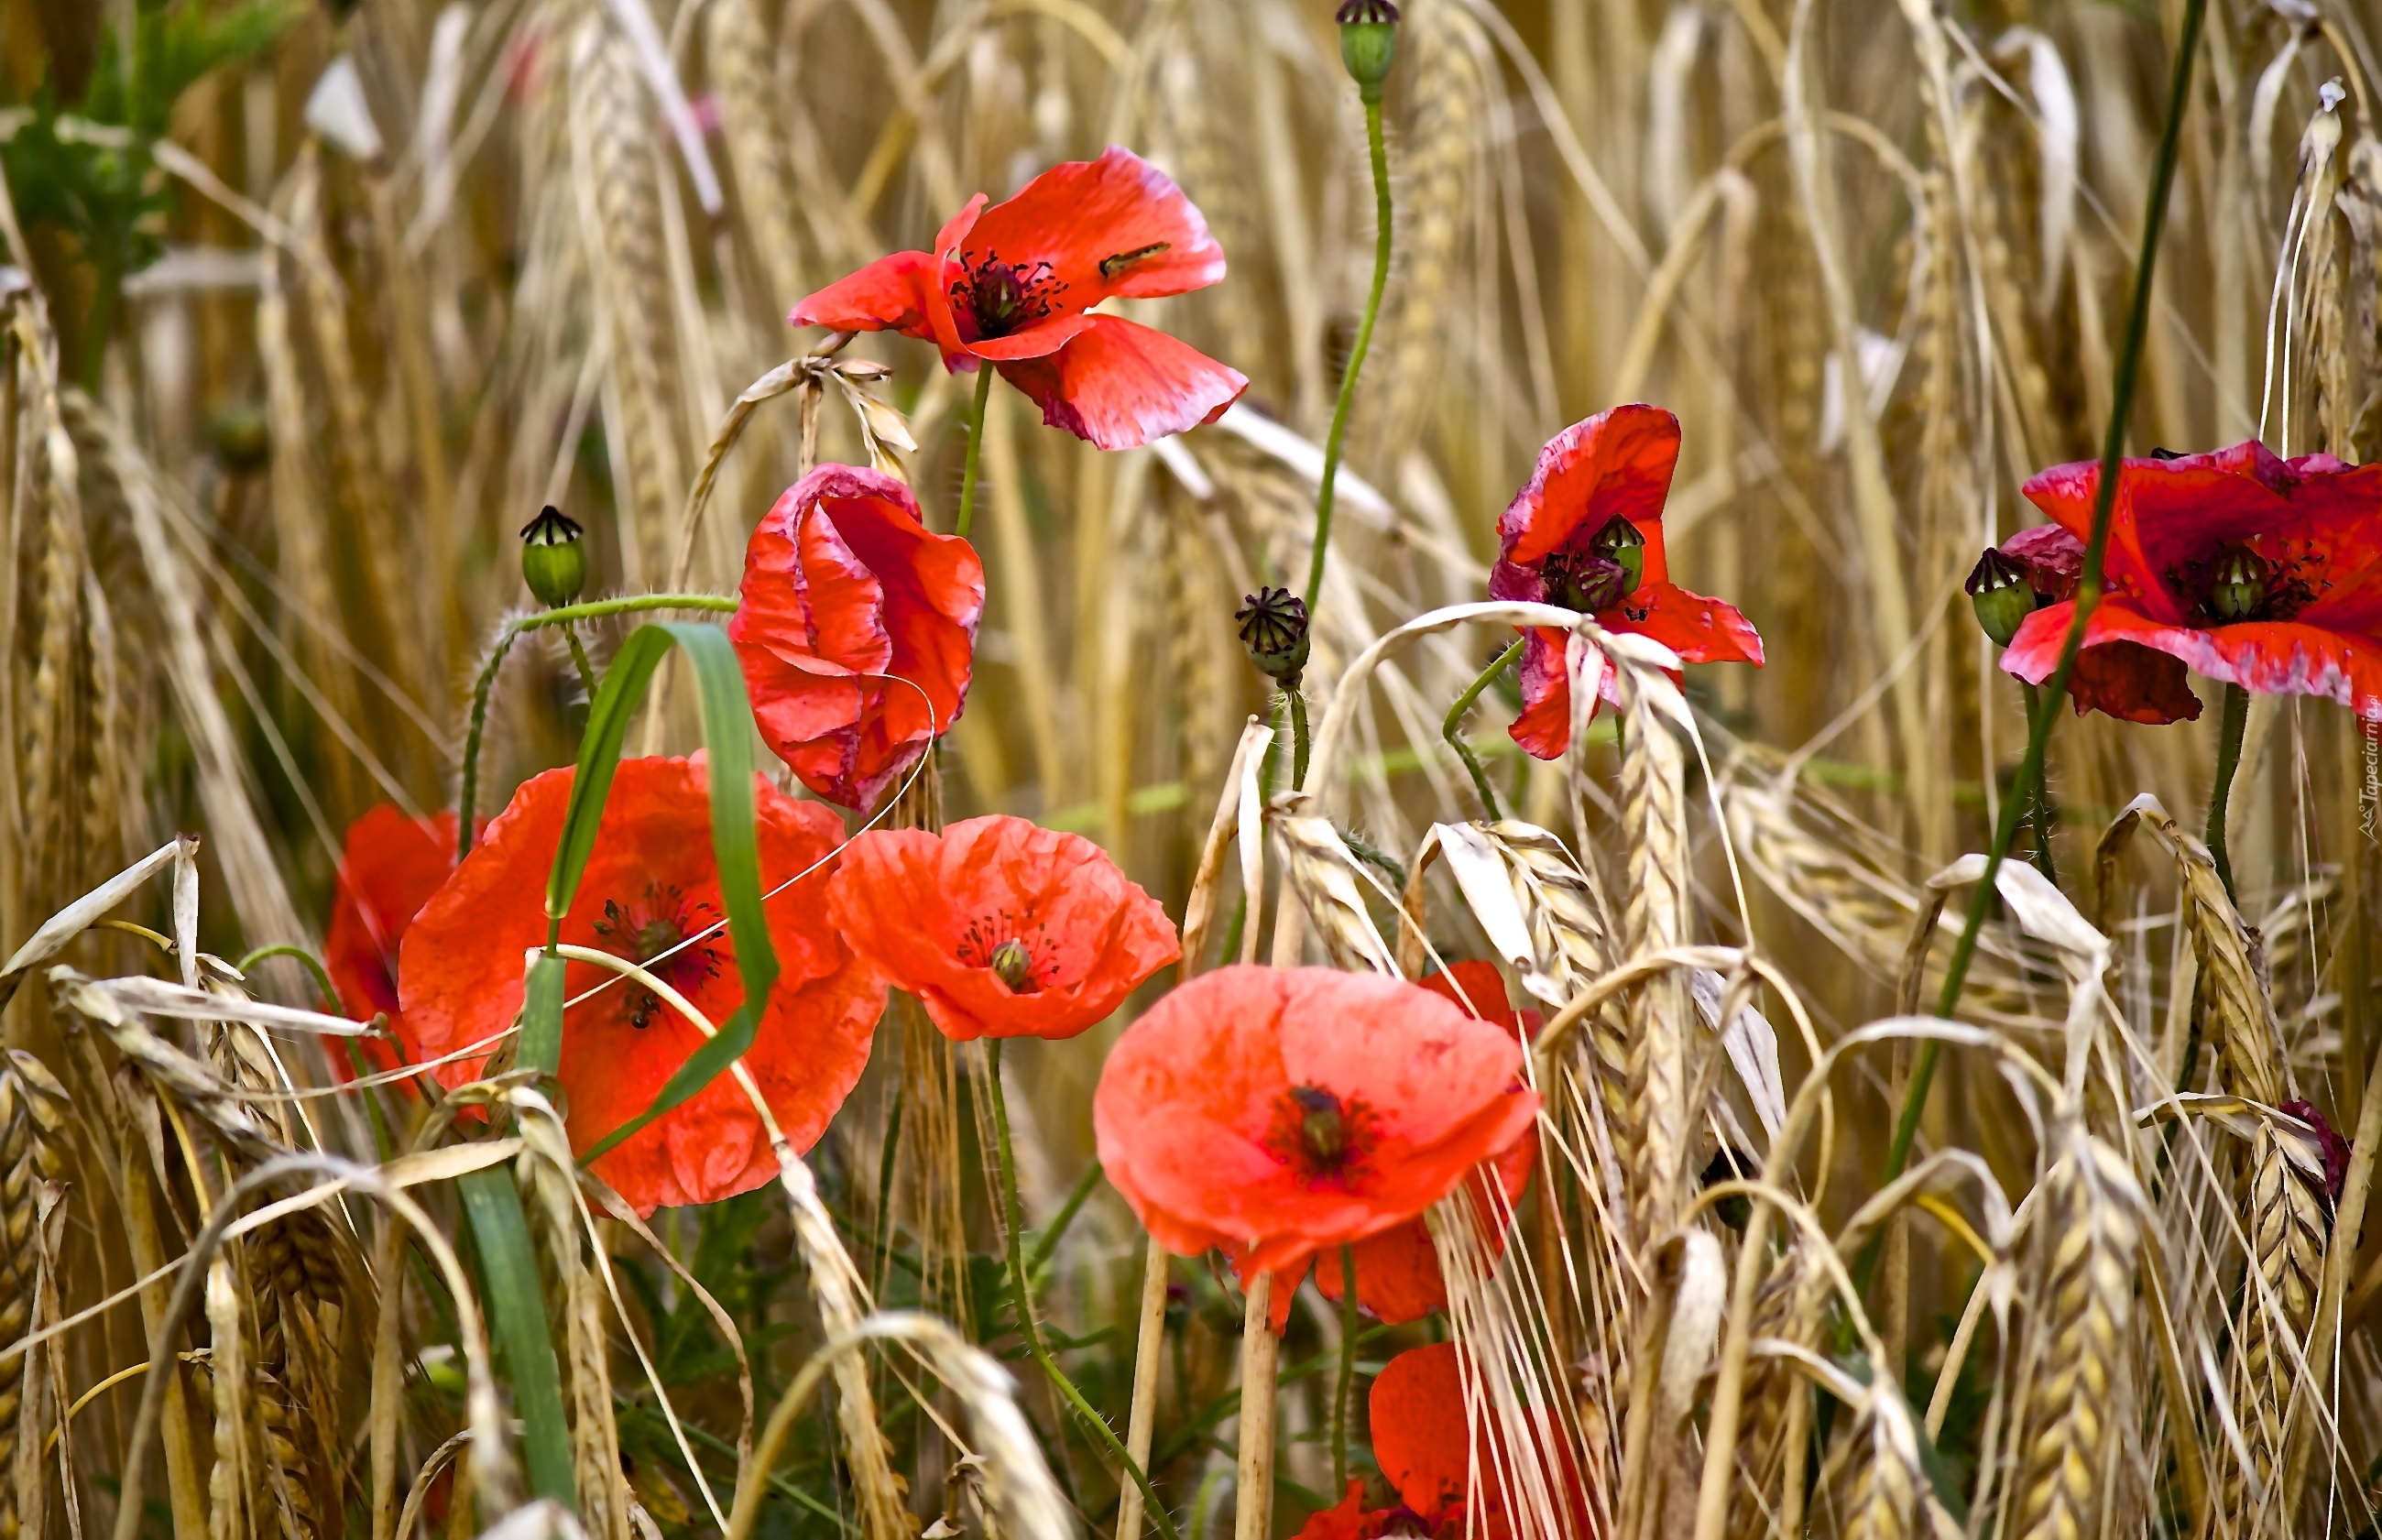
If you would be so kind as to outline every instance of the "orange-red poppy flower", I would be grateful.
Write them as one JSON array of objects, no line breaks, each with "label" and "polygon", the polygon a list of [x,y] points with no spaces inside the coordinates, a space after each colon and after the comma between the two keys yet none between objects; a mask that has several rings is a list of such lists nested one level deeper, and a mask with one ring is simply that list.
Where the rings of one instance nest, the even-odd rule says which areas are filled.
[{"label": "orange-red poppy flower", "polygon": [[1507,1148],[1532,1123],[1539,1098],[1517,1078],[1522,1052],[1511,1037],[1403,980],[1317,968],[1233,966],[1205,975],[1173,991],[1125,1031],[1107,1061],[1093,1102],[1097,1146],[1107,1175],[1154,1238],[1180,1255],[1224,1248],[1245,1270],[1272,1272],[1290,1285],[1318,1250],[1364,1239],[1416,1217],[1488,1154]]},{"label": "orange-red poppy flower", "polygon": [[837,930],[891,983],[918,998],[938,1028],[951,1039],[1075,1036],[1110,1016],[1136,986],[1181,955],[1177,935],[1163,909],[1088,840],[1009,816],[990,816],[953,824],[939,835],[919,830],[868,831],[847,845],[827,894]]},{"label": "orange-red poppy flower", "polygon": [[[1391,1360],[1371,1385],[1368,1411],[1373,1451],[1381,1472],[1406,1508],[1417,1512],[1433,1531],[1480,1534],[1491,1540],[1509,1540],[1518,1527],[1527,1534],[1539,1524],[1509,1522],[1503,1488],[1512,1476],[1515,1447],[1537,1445],[1537,1462],[1544,1471],[1560,1472],[1565,1534],[1593,1534],[1581,1467],[1570,1443],[1541,1419],[1534,1434],[1467,1423],[1468,1414],[1456,1346],[1438,1343],[1408,1350]],[[1466,1525],[1467,1508],[1477,1506],[1477,1523]]]},{"label": "orange-red poppy flower", "polygon": [[[446,881],[456,866],[457,815],[449,809],[423,819],[409,819],[393,805],[382,803],[355,819],[347,831],[325,944],[324,961],[346,1014],[360,1021],[386,1012],[395,1031],[400,1016],[397,974],[399,944],[417,912]],[[360,1049],[375,1070],[394,1069],[400,1063],[391,1041],[361,1038]],[[342,1054],[332,1054],[333,1072],[345,1078],[350,1071]]]},{"label": "orange-red poppy flower", "polygon": [[[2382,713],[2382,465],[2351,466],[2326,454],[2283,461],[2254,440],[2208,453],[2122,461],[2105,560],[2106,591],[2088,624],[2070,688],[2078,707],[2153,723],[2195,717],[2199,705],[2185,683],[2186,669],[2260,693],[2325,695],[2364,714]],[[2055,466],[2027,482],[2025,495],[2074,536],[2088,538],[2100,476],[2097,461]],[[2002,659],[2006,671],[2037,684],[2055,671],[2074,608],[2054,602],[2026,618]]]},{"label": "orange-red poppy flower", "polygon": [[[643,963],[715,1024],[727,1020],[743,999],[712,851],[706,770],[699,760],[646,758],[621,762],[561,940]],[[823,889],[842,827],[827,807],[784,796],[755,776],[755,819],[763,892],[799,877],[764,906],[780,972],[744,1061],[796,1151],[812,1147],[865,1068],[886,987],[825,922]],[[546,942],[545,891],[562,828],[573,770],[551,770],[524,783],[479,844],[416,918],[401,949],[400,985],[407,1051],[421,1061],[501,1035],[523,1004],[524,952]],[[653,992],[591,965],[571,963],[559,1074],[572,1146],[582,1151],[644,1111],[704,1038]],[[596,1162],[596,1170],[639,1211],[716,1201],[766,1183],[778,1170],[761,1122],[742,1087],[726,1075]],[[478,1075],[485,1054],[441,1066],[438,1077],[452,1086]]]},{"label": "orange-red poppy flower", "polygon": [[[1669,582],[1661,519],[1679,452],[1680,428],[1673,413],[1647,404],[1616,406],[1566,428],[1542,449],[1533,475],[1499,520],[1500,553],[1488,584],[1493,598],[1555,604],[1593,615],[1606,630],[1641,634],[1669,647],[1685,662],[1764,661],[1761,638],[1744,616],[1726,602],[1692,593]],[[1525,708],[1508,731],[1516,743],[1537,758],[1558,758],[1567,747],[1571,710],[1564,631],[1536,627],[1527,632],[1518,671]]]},{"label": "orange-red poppy flower", "polygon": [[1222,280],[1226,263],[1197,209],[1166,176],[1130,152],[1112,146],[1095,161],[1056,165],[999,205],[979,192],[939,232],[933,251],[895,253],[802,300],[788,319],[845,331],[891,328],[939,346],[947,368],[970,371],[989,364],[1041,407],[1046,421],[1108,450],[1136,447],[1216,418],[1247,388],[1246,377],[1162,332],[1092,309],[1107,300],[1179,295]]},{"label": "orange-red poppy flower", "polygon": [[1295,1540],[1404,1540],[1407,1537],[1454,1536],[1458,1531],[1445,1524],[1435,1526],[1423,1517],[1402,1506],[1369,1510],[1364,1507],[1364,1482],[1351,1478],[1342,1503],[1312,1513]]},{"label": "orange-red poppy flower", "polygon": [[864,812],[951,727],[964,708],[985,594],[982,564],[966,540],[926,530],[911,490],[894,478],[868,469],[831,464],[819,467],[782,495],[750,536],[738,608],[727,628],[743,663],[756,722],[765,741],[818,796]]}]

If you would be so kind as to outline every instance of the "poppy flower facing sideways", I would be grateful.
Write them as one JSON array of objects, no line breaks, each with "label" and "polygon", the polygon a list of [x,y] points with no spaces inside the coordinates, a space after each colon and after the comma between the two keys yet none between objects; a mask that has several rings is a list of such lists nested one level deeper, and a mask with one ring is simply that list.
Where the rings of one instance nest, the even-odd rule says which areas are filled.
[{"label": "poppy flower facing sideways", "polygon": [[[681,758],[639,758],[620,763],[561,940],[643,963],[716,1024],[742,1004],[742,985],[713,861],[706,766]],[[763,891],[809,871],[764,905],[780,971],[744,1062],[796,1151],[810,1150],[863,1071],[886,987],[825,922],[824,886],[842,825],[827,807],[784,796],[755,777],[755,819]],[[523,953],[546,942],[545,889],[560,837],[573,771],[547,770],[523,784],[478,845],[416,918],[402,948],[400,979],[406,1048],[420,1060],[501,1035],[523,1004]],[[594,966],[571,963],[559,1074],[572,1148],[582,1151],[644,1111],[701,1041],[701,1032],[652,992]],[[742,1087],[726,1075],[596,1161],[595,1170],[639,1211],[717,1201],[767,1183],[778,1171],[763,1126]],[[452,1086],[479,1076],[485,1055],[442,1066],[438,1078]]]},{"label": "poppy flower facing sideways", "polygon": [[[2325,695],[2364,714],[2382,714],[2382,465],[2351,466],[2325,454],[2283,461],[2254,440],[2208,453],[2122,461],[2105,558],[2106,594],[2091,617],[2069,687],[2077,708],[2152,723],[2195,718],[2201,707],[2186,683],[2186,669],[2257,693]],[[2023,492],[2077,542],[2089,536],[2100,476],[2097,461],[2056,466],[2031,478]],[[2005,670],[2037,684],[2055,671],[2073,612],[2073,602],[2055,602],[2027,616],[2002,658]]]},{"label": "poppy flower facing sideways", "polygon": [[[1500,554],[1488,582],[1492,598],[1553,604],[1592,615],[1609,631],[1641,634],[1669,647],[1686,662],[1764,661],[1761,638],[1742,614],[1724,601],[1698,595],[1669,582],[1661,519],[1681,446],[1679,425],[1671,412],[1632,403],[1615,407],[1566,428],[1541,450],[1533,476],[1517,494],[1499,521]],[[1528,631],[1518,670],[1525,708],[1508,730],[1514,741],[1537,758],[1559,758],[1568,745],[1571,710],[1564,631],[1541,627]]]},{"label": "poppy flower facing sideways", "polygon": [[926,530],[911,490],[887,474],[832,463],[819,467],[781,495],[749,539],[738,608],[726,628],[742,661],[757,725],[766,743],[816,795],[866,813],[957,719],[965,702],[985,591],[981,561],[966,540]]},{"label": "poppy flower facing sideways", "polygon": [[1013,817],[991,815],[953,824],[939,835],[919,830],[869,830],[846,845],[827,894],[835,927],[890,982],[917,997],[938,1028],[951,1039],[1075,1036],[1111,1015],[1132,990],[1181,955],[1177,935],[1164,910],[1088,840]]},{"label": "poppy flower facing sideways", "polygon": [[[1476,1534],[1496,1540],[1544,1531],[1544,1521],[1509,1522],[1499,1472],[1513,1472],[1515,1429],[1467,1425],[1467,1409],[1457,1349],[1453,1343],[1438,1343],[1405,1351],[1390,1361],[1369,1388],[1368,1413],[1373,1449],[1381,1471],[1406,1509],[1421,1517],[1427,1534]],[[1539,1444],[1538,1462],[1542,1470],[1561,1472],[1562,1499],[1570,1511],[1556,1534],[1594,1534],[1580,1466],[1568,1440],[1543,1423],[1526,1442]],[[1478,1497],[1478,1522],[1467,1524],[1467,1507]]]},{"label": "poppy flower facing sideways", "polygon": [[1108,450],[1133,448],[1217,418],[1247,387],[1246,377],[1160,331],[1092,309],[1107,300],[1179,295],[1222,281],[1226,263],[1198,210],[1165,175],[1125,149],[1111,147],[1095,161],[1057,164],[998,205],[979,192],[939,233],[932,252],[897,252],[802,300],[789,321],[846,331],[890,329],[938,344],[947,367],[956,372],[989,365],[1041,407],[1045,421]]},{"label": "poppy flower facing sideways", "polygon": [[[456,867],[457,815],[449,809],[423,819],[409,819],[394,806],[382,803],[350,824],[338,867],[337,888],[325,941],[325,963],[345,1012],[353,1019],[368,1021],[385,1012],[395,1033],[400,1015],[398,967],[399,946],[416,914]],[[390,1041],[369,1038],[354,1040],[375,1070],[395,1069],[400,1062]],[[342,1053],[332,1054],[333,1072],[345,1078],[349,1067]]]},{"label": "poppy flower facing sideways", "polygon": [[1273,1272],[1282,1296],[1318,1252],[1365,1239],[1416,1217],[1491,1153],[1506,1149],[1533,1123],[1539,1098],[1518,1079],[1522,1050],[1506,1032],[1471,1017],[1433,993],[1397,979],[1320,968],[1233,966],[1204,975],[1169,993],[1123,1034],[1105,1065],[1093,1104],[1098,1152],[1108,1177],[1155,1238],[1181,1256],[1223,1248],[1245,1275]]}]

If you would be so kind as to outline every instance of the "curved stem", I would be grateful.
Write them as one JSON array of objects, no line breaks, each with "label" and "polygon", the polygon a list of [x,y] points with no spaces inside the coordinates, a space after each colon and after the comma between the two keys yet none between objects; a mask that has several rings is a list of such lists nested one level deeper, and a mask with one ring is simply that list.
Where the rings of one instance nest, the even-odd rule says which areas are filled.
[{"label": "curved stem", "polygon": [[[1995,889],[1996,875],[2012,842],[2019,811],[2041,781],[2045,745],[2091,618],[2103,594],[2106,552],[2125,442],[2147,336],[2156,255],[2167,220],[2181,132],[2207,0],[2185,0],[2163,128],[2144,211],[2139,258],[2128,319],[2113,388],[2111,412],[2097,477],[2094,511],[2071,617],[2058,664],[2044,686],[2042,705],[2031,713],[2028,745],[2011,797],[2002,804],[1983,874],[1973,891],[1963,929],[1949,961],[1936,1015],[1948,1018],[1957,1007]],[[1904,1171],[1940,1053],[1940,1042],[1923,1041],[1894,1131],[1885,1177],[1889,1183]],[[1865,1251],[1856,1281],[1865,1286],[1875,1249]]]},{"label": "curved stem", "polygon": [[324,963],[306,948],[290,943],[276,943],[258,947],[242,956],[235,965],[238,971],[245,975],[255,964],[273,957],[285,956],[296,959],[304,964],[334,1015],[346,1016],[346,1007]]},{"label": "curved stem", "polygon": [[505,658],[520,632],[517,626],[510,625],[501,631],[475,684],[462,761],[459,795],[458,832],[458,862],[471,853],[474,839],[474,810],[477,784],[477,770],[491,692]]},{"label": "curved stem", "polygon": [[979,466],[988,400],[995,371],[989,363],[979,361],[977,384],[969,427],[969,437],[965,452],[960,498],[953,533],[963,538],[969,537],[979,477]]},{"label": "curved stem", "polygon": [[515,618],[508,623],[507,631],[516,634],[555,625],[571,625],[577,622],[659,610],[690,610],[733,613],[742,604],[739,597],[694,593],[659,593],[621,596],[604,599],[583,601]]},{"label": "curved stem", "polygon": [[1455,751],[1468,771],[1491,822],[1499,821],[1503,817],[1497,798],[1476,755],[1461,734],[1462,722],[1483,690],[1519,658],[1526,642],[1518,637],[1464,690],[1453,704],[1443,723],[1443,736]]},{"label": "curved stem", "polygon": [[1338,1377],[1333,1404],[1332,1427],[1333,1478],[1329,1496],[1344,1492],[1347,1480],[1349,1405],[1354,1378],[1357,1338],[1357,1273],[1352,1246],[1344,1244],[1340,1249],[1341,1288],[1340,1341]]},{"label": "curved stem", "polygon": [[[2044,878],[2056,885],[2057,881],[2052,840],[2057,819],[2046,778],[2036,789],[2032,801],[2032,819],[2035,847],[2035,864]],[[2030,724],[2040,709],[2038,686],[2020,682]]]},{"label": "curved stem", "polygon": [[2215,866],[2229,900],[2239,903],[2228,848],[2227,819],[2230,790],[2237,771],[2245,732],[2250,695],[2241,684],[2229,683],[2224,689],[2219,743],[2214,780],[2209,796],[2205,837]]},{"label": "curved stem", "polygon": [[1294,746],[1293,786],[1303,788],[1307,778],[1310,744],[1310,735],[1308,713],[1302,692],[1295,684],[1287,684],[1284,689],[1291,721]]},{"label": "curved stem", "polygon": [[1311,618],[1317,605],[1330,538],[1337,474],[1358,376],[1367,355],[1384,293],[1392,252],[1393,215],[1379,88],[1374,88],[1364,105],[1368,142],[1377,208],[1377,228],[1373,270],[1368,300],[1345,365],[1327,440],[1318,496],[1316,524],[1309,573],[1303,597]]},{"label": "curved stem", "polygon": [[562,628],[573,663],[592,704],[598,688],[598,680],[591,660],[577,633],[575,625],[566,623]]},{"label": "curved stem", "polygon": [[988,1066],[1001,1190],[1000,1197],[1008,1263],[1020,1332],[1032,1357],[1079,1418],[1087,1423],[1144,1496],[1147,1512],[1166,1540],[1181,1540],[1175,1527],[1143,1471],[1113,1430],[1054,1361],[1042,1340],[1034,1313],[1028,1278],[1022,1250],[1022,1217],[1001,1073],[1001,1041],[988,1039]]}]

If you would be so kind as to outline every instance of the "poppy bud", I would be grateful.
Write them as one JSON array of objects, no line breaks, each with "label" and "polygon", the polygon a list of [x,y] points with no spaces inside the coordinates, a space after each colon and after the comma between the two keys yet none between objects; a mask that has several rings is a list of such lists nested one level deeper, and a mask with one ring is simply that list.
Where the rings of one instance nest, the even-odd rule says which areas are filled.
[{"label": "poppy bud", "polygon": [[1347,0],[1334,15],[1340,30],[1341,51],[1344,66],[1359,88],[1360,99],[1368,103],[1380,102],[1383,83],[1394,63],[1399,11],[1389,0]]},{"label": "poppy bud", "polygon": [[989,967],[1013,994],[1034,993],[1033,961],[1030,952],[1022,941],[1013,937],[1001,942],[991,954]]},{"label": "poppy bud", "polygon": [[1282,683],[1285,688],[1295,688],[1309,656],[1308,613],[1305,602],[1283,588],[1262,586],[1257,594],[1245,596],[1245,604],[1235,613],[1239,635],[1253,664],[1264,674]]},{"label": "poppy bud", "polygon": [[241,403],[227,408],[216,414],[209,425],[215,455],[226,470],[237,474],[253,474],[270,467],[271,439],[266,415],[253,404]]},{"label": "poppy bud", "polygon": [[2223,622],[2237,622],[2250,619],[2266,598],[2272,572],[2269,563],[2247,548],[2237,547],[2224,553],[2217,562],[2209,601],[2211,610]]},{"label": "poppy bud", "polygon": [[1299,1142],[1319,1170],[1328,1171],[1338,1168],[1348,1149],[1348,1132],[1340,1098],[1320,1087],[1302,1085],[1295,1087],[1288,1093],[1299,1111]]},{"label": "poppy bud", "polygon": [[581,526],[550,505],[522,530],[523,578],[534,596],[550,609],[572,603],[584,587],[588,571]]},{"label": "poppy bud", "polygon": [[2036,608],[2036,598],[2026,566],[1997,548],[1987,548],[1964,583],[1981,629],[2000,647],[2008,647],[2024,620]]},{"label": "poppy bud", "polygon": [[1635,591],[1643,580],[1645,537],[1633,523],[1624,516],[1615,515],[1592,536],[1591,548],[1595,554],[1621,567],[1625,578],[1624,596]]}]

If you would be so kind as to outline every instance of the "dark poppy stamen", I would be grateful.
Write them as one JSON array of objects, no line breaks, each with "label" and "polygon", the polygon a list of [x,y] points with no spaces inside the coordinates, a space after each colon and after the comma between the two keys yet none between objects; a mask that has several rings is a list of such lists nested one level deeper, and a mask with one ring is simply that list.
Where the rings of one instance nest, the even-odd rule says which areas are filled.
[{"label": "dark poppy stamen", "polygon": [[[967,967],[984,968],[995,974],[1013,995],[1032,995],[1056,981],[1055,963],[1047,961],[1049,948],[1048,925],[1034,923],[1031,912],[1019,918],[1004,912],[970,920],[953,951],[957,960]],[[1028,936],[1041,939],[1039,947]]]},{"label": "dark poppy stamen", "polygon": [[978,340],[1007,336],[1050,314],[1067,286],[1056,277],[1048,261],[1012,265],[1000,260],[997,253],[988,253],[980,262],[963,257],[964,277],[951,287],[952,303],[974,320]]},{"label": "dark poppy stamen", "polygon": [[[593,928],[608,950],[645,967],[684,995],[720,974],[721,965],[717,935],[706,935],[719,917],[709,904],[688,900],[677,886],[648,885],[644,897],[625,906],[608,898]],[[623,1011],[631,1026],[644,1029],[662,1008],[661,1000],[651,990],[631,982],[623,997]],[[701,944],[686,945],[690,936],[706,936]]]},{"label": "dark poppy stamen", "polygon": [[1291,1088],[1275,1103],[1274,1116],[1265,1140],[1268,1152],[1312,1178],[1345,1178],[1357,1173],[1374,1142],[1369,1106],[1360,1098],[1343,1099],[1326,1088],[1302,1083]]}]

